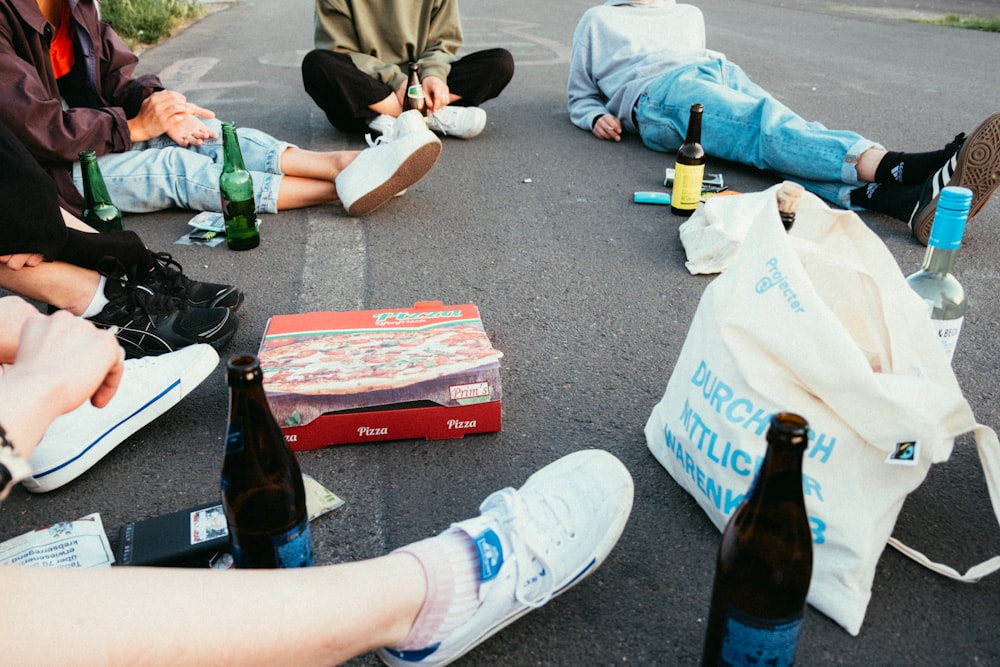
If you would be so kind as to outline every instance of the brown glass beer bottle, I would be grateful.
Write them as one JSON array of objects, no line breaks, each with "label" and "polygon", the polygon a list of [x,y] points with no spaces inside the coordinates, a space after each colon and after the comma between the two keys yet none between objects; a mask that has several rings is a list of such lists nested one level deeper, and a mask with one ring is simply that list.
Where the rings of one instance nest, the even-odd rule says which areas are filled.
[{"label": "brown glass beer bottle", "polygon": [[703,667],[757,665],[784,667],[793,664],[812,572],[812,540],[804,500],[802,480],[802,460],[808,439],[808,424],[802,417],[788,412],[773,415],[767,435],[767,451],[754,483],[731,517],[722,535],[715,575],[702,663]]},{"label": "brown glass beer bottle", "polygon": [[697,207],[701,199],[703,178],[705,170],[706,156],[701,140],[703,108],[702,104],[696,103],[691,106],[685,141],[676,152],[675,173],[671,197],[671,210],[675,215],[690,216]]},{"label": "brown glass beer bottle", "polygon": [[792,181],[783,181],[776,194],[779,216],[786,231],[790,231],[794,225],[796,217],[796,209],[802,194],[804,191],[804,187],[797,183]]},{"label": "brown glass beer bottle", "polygon": [[418,66],[416,62],[410,62],[408,65],[408,79],[406,96],[404,102],[404,112],[413,109],[419,110],[422,115],[426,116],[427,114],[425,98],[418,71]]},{"label": "brown glass beer bottle", "polygon": [[298,464],[270,410],[263,387],[263,378],[258,359],[250,354],[233,358],[227,365],[227,379],[230,390],[230,409],[221,479],[224,512],[227,518],[235,566],[239,568],[286,568],[311,566],[313,562],[311,537],[302,475]]}]

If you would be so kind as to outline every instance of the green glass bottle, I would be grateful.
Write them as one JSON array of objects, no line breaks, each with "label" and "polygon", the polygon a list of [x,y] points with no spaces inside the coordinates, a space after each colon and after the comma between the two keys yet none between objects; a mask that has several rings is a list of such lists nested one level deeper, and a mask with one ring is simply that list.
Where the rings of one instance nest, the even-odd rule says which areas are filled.
[{"label": "green glass bottle", "polygon": [[952,359],[968,304],[964,289],[953,272],[973,196],[972,190],[962,187],[949,186],[944,188],[940,192],[934,220],[922,268],[907,278],[908,283],[927,304],[932,322],[949,360]]},{"label": "green glass bottle", "polygon": [[84,190],[85,206],[82,215],[83,221],[101,233],[121,232],[124,228],[120,210],[114,205],[109,195],[98,164],[95,150],[79,152]]},{"label": "green glass bottle", "polygon": [[251,174],[245,167],[234,123],[226,120],[222,125],[223,152],[224,162],[219,181],[221,204],[224,218],[227,247],[233,250],[247,250],[259,246],[259,221],[257,215]]}]

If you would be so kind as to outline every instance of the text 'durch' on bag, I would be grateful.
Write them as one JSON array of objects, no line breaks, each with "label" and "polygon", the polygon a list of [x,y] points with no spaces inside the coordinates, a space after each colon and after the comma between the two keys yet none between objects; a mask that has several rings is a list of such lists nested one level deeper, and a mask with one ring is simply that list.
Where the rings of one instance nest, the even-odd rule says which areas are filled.
[{"label": "text 'durch' on bag", "polygon": [[[648,449],[678,483],[692,495],[720,531],[746,491],[766,448],[764,437],[771,414],[784,410],[803,415],[812,427],[803,467],[803,483],[816,556],[808,602],[857,636],[870,598],[876,565],[887,543],[934,571],[970,583],[1000,568],[1000,555],[962,573],[936,563],[890,537],[906,496],[923,482],[931,465],[948,460],[957,436],[974,431],[995,515],[1000,522],[1000,444],[993,429],[978,425],[929,322],[925,304],[911,291],[889,250],[855,213],[832,210],[813,195],[804,193],[790,234],[780,222],[773,188],[763,192],[712,199],[703,208],[719,203],[712,219],[742,231],[710,234],[713,257],[725,270],[705,289],[661,401],[654,408],[645,427]],[[703,226],[697,212],[688,222]]]}]

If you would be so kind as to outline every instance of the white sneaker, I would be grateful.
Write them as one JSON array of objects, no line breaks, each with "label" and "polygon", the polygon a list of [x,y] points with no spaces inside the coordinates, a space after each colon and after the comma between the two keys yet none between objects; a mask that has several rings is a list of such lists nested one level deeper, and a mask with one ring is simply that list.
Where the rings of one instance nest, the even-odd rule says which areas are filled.
[{"label": "white sneaker", "polygon": [[378,656],[389,666],[417,665],[438,667],[449,664],[514,621],[580,582],[602,563],[618,540],[626,524],[633,503],[633,481],[626,467],[610,453],[600,450],[582,450],[564,457],[534,473],[519,490],[508,488],[492,494],[480,506],[481,516],[452,525],[469,534],[481,556],[480,606],[470,620],[439,643],[419,650],[400,651],[384,648],[377,651]]},{"label": "white sneaker", "polygon": [[120,385],[110,402],[103,408],[96,408],[87,401],[77,409],[54,420],[29,458],[34,475],[21,483],[27,490],[36,493],[48,492],[68,483],[88,470],[128,437],[167,411],[203,381],[218,366],[219,356],[209,344],[194,344],[173,352],[126,360]]},{"label": "white sneaker", "polygon": [[478,107],[460,107],[448,105],[438,110],[428,117],[428,127],[433,131],[448,136],[466,139],[475,137],[481,133],[485,127],[487,118],[485,111]]},{"label": "white sneaker", "polygon": [[421,114],[414,109],[400,115],[388,132],[372,142],[369,136],[370,148],[363,151],[337,176],[335,181],[339,197],[348,214],[355,217],[367,214],[391,198],[415,183],[428,173],[439,157],[441,150],[441,140],[429,130]]},{"label": "white sneaker", "polygon": [[368,127],[375,132],[382,134],[387,134],[391,129],[396,121],[395,117],[385,114],[381,114],[368,123]]}]

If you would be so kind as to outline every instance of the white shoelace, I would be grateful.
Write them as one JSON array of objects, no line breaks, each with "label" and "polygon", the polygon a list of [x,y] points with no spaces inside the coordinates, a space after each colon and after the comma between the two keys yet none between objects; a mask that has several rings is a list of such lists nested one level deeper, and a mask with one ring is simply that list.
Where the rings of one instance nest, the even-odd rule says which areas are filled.
[{"label": "white shoelace", "polygon": [[535,508],[535,517],[528,517],[526,501],[513,489],[507,488],[494,493],[483,502],[480,509],[483,514],[488,513],[499,522],[505,531],[514,553],[514,560],[519,569],[535,565],[541,574],[528,580],[522,571],[518,573],[515,584],[515,599],[526,606],[537,608],[547,603],[555,592],[556,581],[546,556],[537,550],[536,545],[551,541],[558,547],[564,539],[575,537],[572,533],[567,531],[567,525],[550,504],[545,503]]},{"label": "white shoelace", "polygon": [[376,147],[381,145],[385,145],[391,142],[393,139],[385,134],[379,136],[373,140],[371,133],[366,133],[365,136],[366,141],[369,147]]}]

